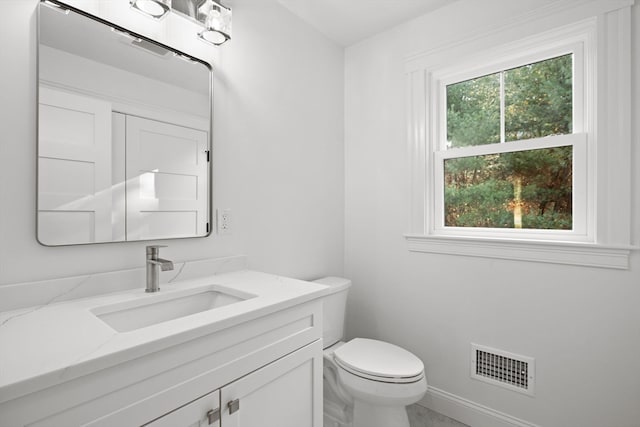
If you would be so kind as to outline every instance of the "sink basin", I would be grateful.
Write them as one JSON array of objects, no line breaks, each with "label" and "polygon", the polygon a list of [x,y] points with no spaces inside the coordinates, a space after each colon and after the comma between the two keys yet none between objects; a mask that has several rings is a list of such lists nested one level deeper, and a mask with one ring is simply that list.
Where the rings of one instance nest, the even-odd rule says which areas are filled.
[{"label": "sink basin", "polygon": [[156,295],[147,295],[141,299],[96,308],[91,310],[94,315],[118,332],[126,332],[169,321],[236,303],[253,297],[255,295],[241,295],[237,293],[233,294],[210,286],[210,287],[192,289],[185,291],[179,291],[162,294],[162,291]]}]

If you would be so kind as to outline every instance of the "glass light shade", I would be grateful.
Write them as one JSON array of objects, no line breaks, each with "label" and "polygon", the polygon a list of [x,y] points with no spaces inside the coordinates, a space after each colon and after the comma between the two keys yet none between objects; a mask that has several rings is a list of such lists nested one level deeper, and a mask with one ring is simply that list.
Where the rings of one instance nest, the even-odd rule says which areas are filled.
[{"label": "glass light shade", "polygon": [[170,8],[170,4],[171,0],[130,0],[131,7],[153,18],[158,19],[162,18],[169,12]]},{"label": "glass light shade", "polygon": [[225,42],[231,38],[231,10],[211,0],[211,8],[207,14],[204,24],[204,30],[197,35],[201,38],[199,39],[214,45],[219,45]]}]

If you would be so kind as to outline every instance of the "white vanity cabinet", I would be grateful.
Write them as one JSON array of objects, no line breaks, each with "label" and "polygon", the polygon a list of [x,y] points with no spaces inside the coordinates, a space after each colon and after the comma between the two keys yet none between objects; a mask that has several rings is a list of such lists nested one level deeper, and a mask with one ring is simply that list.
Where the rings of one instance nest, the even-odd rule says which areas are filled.
[{"label": "white vanity cabinet", "polygon": [[[188,404],[178,408],[144,425],[151,427],[321,427],[319,423],[314,423],[314,396],[322,395],[321,386],[317,380],[317,374],[322,368],[322,358],[317,354],[321,349],[321,342],[317,341],[290,354]],[[90,427],[128,426],[128,420],[149,417],[147,409],[134,406],[85,425]]]},{"label": "white vanity cabinet", "polygon": [[318,425],[314,420],[314,410],[313,405],[314,393],[318,393],[314,372],[321,368],[322,361],[315,354],[318,343],[316,342],[260,369],[224,387],[198,399],[147,424],[148,427],[248,427],[252,426],[295,427],[312,427]]},{"label": "white vanity cabinet", "polygon": [[158,342],[156,350],[138,357],[130,355],[122,362],[0,404],[0,426],[61,427],[81,426],[102,427],[146,426],[161,427],[322,427],[322,305],[318,299],[308,302],[269,314],[201,336],[195,331],[186,332],[183,343],[164,348]]}]

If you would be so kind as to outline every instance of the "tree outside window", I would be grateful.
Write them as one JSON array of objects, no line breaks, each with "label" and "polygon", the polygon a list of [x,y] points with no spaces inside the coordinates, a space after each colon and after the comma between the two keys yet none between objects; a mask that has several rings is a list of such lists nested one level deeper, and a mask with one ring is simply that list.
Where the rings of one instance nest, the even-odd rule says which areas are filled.
[{"label": "tree outside window", "polygon": [[[573,146],[517,150],[492,154],[465,156],[463,149],[460,156],[444,159],[444,225],[450,227],[514,228],[562,230],[572,230]],[[447,150],[490,144],[516,144],[520,141],[573,133],[573,55],[569,54],[446,86]]]}]

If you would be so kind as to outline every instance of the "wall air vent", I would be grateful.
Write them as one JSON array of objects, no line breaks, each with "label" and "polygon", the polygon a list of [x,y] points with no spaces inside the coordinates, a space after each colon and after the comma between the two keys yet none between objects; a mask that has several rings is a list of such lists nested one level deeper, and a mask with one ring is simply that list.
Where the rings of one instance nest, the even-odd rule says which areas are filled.
[{"label": "wall air vent", "polygon": [[471,343],[471,377],[492,384],[515,391],[530,395],[534,395],[535,366],[533,358],[514,354],[504,351],[483,346]]}]

